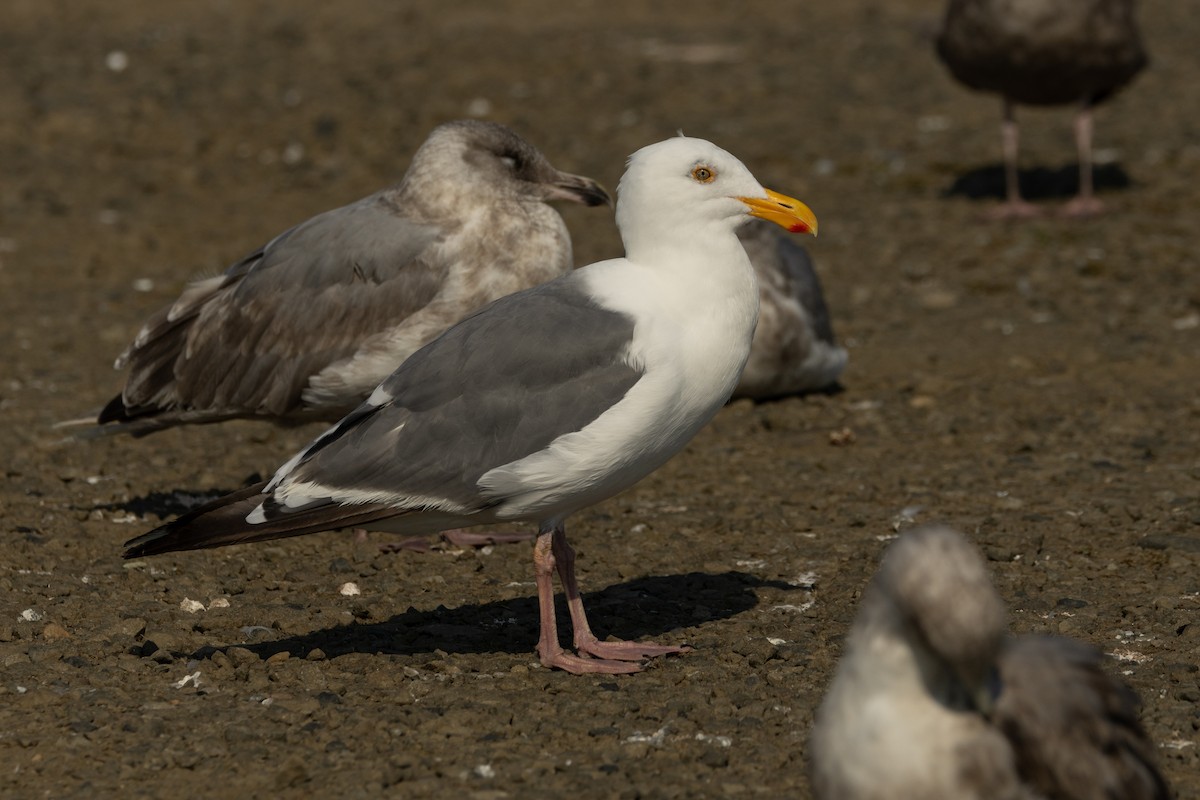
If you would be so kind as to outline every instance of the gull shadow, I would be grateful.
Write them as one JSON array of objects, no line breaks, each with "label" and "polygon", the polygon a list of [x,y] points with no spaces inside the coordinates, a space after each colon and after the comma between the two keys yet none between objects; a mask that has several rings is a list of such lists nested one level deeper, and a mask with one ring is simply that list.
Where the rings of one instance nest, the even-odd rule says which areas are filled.
[{"label": "gull shadow", "polygon": [[[1018,181],[1022,195],[1027,200],[1070,199],[1079,192],[1079,169],[1077,164],[1069,164],[1056,169],[1041,167],[1019,170]],[[1001,163],[973,169],[958,176],[943,193],[944,197],[964,196],[971,199],[1006,199],[1005,169]],[[1093,166],[1093,180],[1096,191],[1117,190],[1127,189],[1132,183],[1131,179],[1119,164],[1108,163]]]},{"label": "gull shadow", "polygon": [[[449,653],[528,653],[537,645],[538,606],[536,596],[508,600],[423,611],[414,608],[381,622],[354,622],[265,642],[202,648],[192,656],[203,659],[213,652],[240,646],[266,659],[282,651],[301,658],[318,648],[329,658],[355,653],[412,655],[438,650]],[[759,604],[755,591],[761,587],[800,592],[806,589],[776,580],[766,580],[741,572],[732,571],[718,574],[699,573],[645,577],[610,586],[584,595],[591,623],[600,638],[610,635],[631,640],[653,638],[668,632],[735,616]],[[565,606],[560,595],[557,599],[560,641],[570,642],[570,631]]]},{"label": "gull shadow", "polygon": [[261,481],[261,476],[256,473],[247,477],[239,487],[233,489],[227,488],[191,489],[178,488],[170,491],[153,491],[146,494],[115,502],[94,505],[92,509],[103,511],[124,511],[142,517],[152,514],[161,520],[181,515],[203,504]]}]

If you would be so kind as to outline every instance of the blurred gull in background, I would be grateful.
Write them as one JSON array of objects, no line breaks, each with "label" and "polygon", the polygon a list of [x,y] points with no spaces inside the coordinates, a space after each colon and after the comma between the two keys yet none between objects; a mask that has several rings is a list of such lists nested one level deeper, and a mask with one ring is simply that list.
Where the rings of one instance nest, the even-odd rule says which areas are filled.
[{"label": "blurred gull in background", "polygon": [[847,362],[847,350],[837,345],[820,283],[807,250],[787,237],[778,227],[764,221],[752,220],[738,232],[757,275],[760,295],[760,311],[751,354],[733,397],[761,400],[834,388]]},{"label": "blurred gull in background", "polygon": [[936,44],[938,53],[956,79],[971,88],[1002,95],[1004,114],[1002,132],[1007,200],[990,215],[998,219],[1036,216],[1038,209],[1022,200],[1018,183],[1019,134],[1013,106],[1080,104],[1075,126],[1079,165],[1079,194],[1062,209],[1069,217],[1099,214],[1104,206],[1092,193],[1092,109],[1130,81],[1147,63],[1134,15],[1134,0],[950,0]]}]

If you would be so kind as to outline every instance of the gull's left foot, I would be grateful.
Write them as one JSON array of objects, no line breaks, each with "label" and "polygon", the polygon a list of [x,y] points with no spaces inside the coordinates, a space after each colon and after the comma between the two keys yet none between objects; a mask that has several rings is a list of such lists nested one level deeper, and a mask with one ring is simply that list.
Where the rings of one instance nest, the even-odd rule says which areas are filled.
[{"label": "gull's left foot", "polygon": [[619,661],[640,661],[644,659],[690,652],[693,648],[686,645],[675,646],[625,641],[601,641],[592,636],[591,638],[576,642],[576,648],[579,653],[589,655],[595,658]]}]

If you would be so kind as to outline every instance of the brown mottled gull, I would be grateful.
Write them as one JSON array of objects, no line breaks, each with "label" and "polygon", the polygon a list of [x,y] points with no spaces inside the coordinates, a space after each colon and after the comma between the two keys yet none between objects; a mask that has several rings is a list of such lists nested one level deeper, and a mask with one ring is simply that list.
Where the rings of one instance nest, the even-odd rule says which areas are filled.
[{"label": "brown mottled gull", "polygon": [[[795,232],[816,232],[816,218],[803,203],[765,189],[736,157],[704,140],[681,137],[645,147],[632,155],[620,184],[616,215],[626,256],[592,264],[532,289],[504,297],[456,325],[409,358],[354,411],[279,469],[271,481],[214,501],[128,543],[128,557],[273,539],[353,526],[410,534],[505,521],[530,521],[539,526],[533,557],[540,609],[538,654],[545,665],[573,672],[625,673],[638,671],[641,659],[684,651],[681,646],[598,640],[587,622],[565,531],[566,517],[632,486],[683,448],[729,399],[749,353],[759,305],[755,274],[734,231],[748,215],[768,219]],[[563,585],[579,655],[565,652],[558,641],[552,583],[556,570]]]},{"label": "brown mottled gull", "polygon": [[141,435],[183,423],[207,423],[233,418],[256,418],[284,422],[338,419],[362,402],[407,356],[471,312],[497,298],[560,276],[573,267],[570,238],[562,218],[546,203],[559,200],[595,205],[609,202],[609,195],[593,180],[556,170],[539,151],[505,126],[484,121],[456,121],[436,127],[419,149],[401,182],[354,203],[320,214],[281,234],[219,276],[191,284],[176,301],[150,318],[115,366],[130,367],[124,390],[100,412],[94,433],[125,432]]},{"label": "brown mottled gull", "polygon": [[815,796],[820,800],[883,800],[887,798],[921,798],[925,800],[1167,800],[1169,792],[1154,763],[1154,748],[1139,724],[1134,692],[1103,670],[1101,654],[1088,645],[1053,635],[1008,638],[1004,605],[990,581],[983,558],[963,536],[947,528],[927,525],[904,534],[888,550],[864,596],[835,677],[818,713],[810,744],[810,768]]},{"label": "brown mottled gull", "polygon": [[733,397],[762,400],[829,389],[835,385],[847,362],[847,352],[836,343],[828,311],[819,280],[806,249],[789,238],[777,227],[765,221],[753,220],[739,229],[739,235],[757,275],[760,294],[760,312],[750,356]]},{"label": "brown mottled gull", "polygon": [[1080,171],[1080,192],[1063,210],[1069,215],[1091,215],[1104,209],[1092,192],[1092,107],[1108,98],[1133,78],[1148,63],[1135,20],[1135,0],[950,0],[936,44],[938,53],[956,79],[974,89],[1001,94],[1004,103],[1003,148],[1006,172],[1007,202],[993,215],[997,217],[1020,217],[1036,215],[1036,209],[1021,199],[1017,177],[1018,129],[1014,114],[1014,104],[1043,105],[1081,104],[1075,127]]}]

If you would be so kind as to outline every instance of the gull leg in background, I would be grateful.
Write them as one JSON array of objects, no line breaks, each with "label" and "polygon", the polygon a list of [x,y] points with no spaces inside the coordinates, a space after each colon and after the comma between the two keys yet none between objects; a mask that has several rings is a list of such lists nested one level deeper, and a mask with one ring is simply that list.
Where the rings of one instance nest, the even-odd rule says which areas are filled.
[{"label": "gull leg in background", "polygon": [[1004,204],[988,212],[987,217],[994,220],[1026,219],[1039,216],[1040,212],[1035,206],[1023,200],[1020,193],[1018,161],[1019,151],[1019,126],[1015,118],[1015,105],[1006,97],[1003,102],[1004,116],[1002,124],[1002,148],[1004,161],[1006,196]]},{"label": "gull leg in background", "polygon": [[1103,213],[1105,209],[1104,204],[1094,196],[1092,147],[1093,133],[1092,108],[1090,102],[1085,102],[1075,120],[1074,125],[1079,167],[1079,194],[1063,207],[1062,212],[1065,216],[1077,218],[1093,216]]}]

